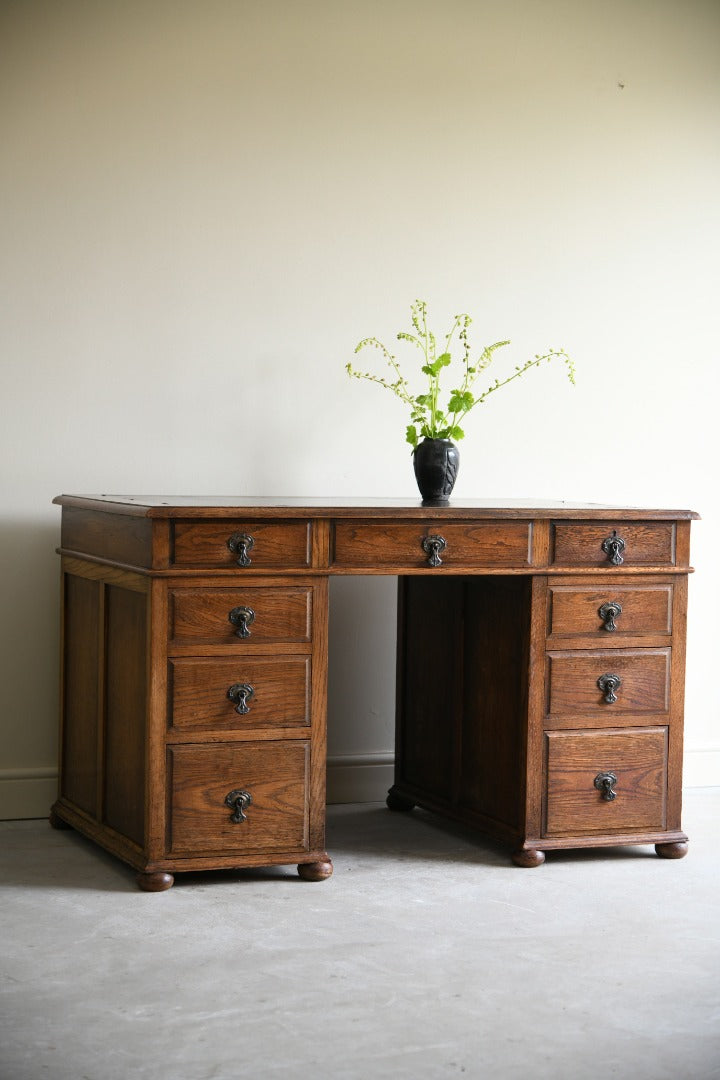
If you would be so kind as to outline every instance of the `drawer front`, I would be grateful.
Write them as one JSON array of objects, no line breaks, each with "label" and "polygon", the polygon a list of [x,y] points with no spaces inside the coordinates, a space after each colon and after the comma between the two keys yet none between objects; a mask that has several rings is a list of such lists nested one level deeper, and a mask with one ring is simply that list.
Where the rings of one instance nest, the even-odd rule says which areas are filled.
[{"label": "drawer front", "polygon": [[[287,741],[258,744],[208,745],[177,745],[168,749],[170,786],[170,831],[168,849],[170,854],[202,856],[300,851],[308,848],[308,818],[307,785],[309,742]],[[242,792],[250,796],[249,804],[243,805]],[[231,806],[226,800],[234,793],[237,801]]]},{"label": "drawer front", "polygon": [[628,730],[568,732],[546,732],[547,765],[546,778],[546,836],[606,833],[665,829],[666,818],[667,729],[661,727]]},{"label": "drawer front", "polygon": [[223,644],[234,647],[242,643],[309,642],[311,637],[312,587],[293,587],[251,587],[240,589],[204,589],[180,588],[170,590],[169,618],[170,622],[170,640],[177,644]]},{"label": "drawer front", "polygon": [[[390,567],[439,569],[443,566],[460,568],[481,566],[524,567],[531,563],[531,523],[525,522],[475,524],[457,523],[357,524],[337,522],[334,532],[334,566],[351,568],[375,568]],[[434,544],[432,538],[439,538]]]},{"label": "drawer front", "polygon": [[241,658],[221,659],[177,658],[170,661],[171,713],[171,728],[178,732],[244,732],[261,728],[310,727],[310,657],[259,658],[247,654]]},{"label": "drawer front", "polygon": [[675,524],[671,522],[634,522],[614,524],[610,522],[576,523],[556,522],[553,526],[553,546],[552,563],[565,566],[597,566],[611,569],[615,566],[675,565]]},{"label": "drawer front", "polygon": [[671,649],[581,651],[548,653],[547,710],[550,716],[565,716],[579,713],[603,716],[603,723],[615,723],[617,713],[630,712],[642,714],[666,712],[669,707],[670,689]]},{"label": "drawer front", "polygon": [[610,644],[625,635],[640,634],[670,635],[672,631],[673,584],[625,585],[593,584],[581,587],[575,585],[559,585],[550,583],[548,587],[548,634],[556,636],[584,635],[601,640],[603,644]]},{"label": "drawer front", "polygon": [[176,566],[257,570],[291,568],[306,568],[310,566],[311,552],[311,530],[309,521],[273,522],[179,522],[173,526],[173,561]]}]

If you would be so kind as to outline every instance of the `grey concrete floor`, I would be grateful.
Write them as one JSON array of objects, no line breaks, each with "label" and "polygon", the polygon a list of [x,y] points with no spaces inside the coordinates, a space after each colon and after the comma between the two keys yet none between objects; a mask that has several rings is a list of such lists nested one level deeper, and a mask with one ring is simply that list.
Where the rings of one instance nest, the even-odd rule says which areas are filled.
[{"label": "grey concrete floor", "polygon": [[650,847],[550,854],[544,867],[524,871],[509,864],[506,853],[422,812],[394,815],[377,804],[330,807],[328,846],[335,860],[335,877],[324,883],[301,883],[292,869],[179,875],[174,888],[160,895],[139,892],[129,869],[73,832],[54,832],[43,821],[0,822],[0,920],[2,928],[2,1041],[0,1075],[4,1080],[219,1080],[309,1077],[316,1074],[333,1080],[477,1077],[510,1080],[620,1077],[635,1080],[700,1080],[720,1076],[720,915],[717,860],[720,788],[686,791],[684,822],[692,843],[686,860],[659,860]]}]

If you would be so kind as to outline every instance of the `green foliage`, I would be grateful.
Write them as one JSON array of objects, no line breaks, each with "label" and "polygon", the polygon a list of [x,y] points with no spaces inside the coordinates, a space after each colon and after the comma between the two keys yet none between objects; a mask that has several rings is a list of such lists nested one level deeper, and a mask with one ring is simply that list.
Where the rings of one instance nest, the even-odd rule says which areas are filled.
[{"label": "green foliage", "polygon": [[[351,377],[371,381],[389,390],[410,408],[411,421],[406,430],[406,441],[415,449],[421,437],[460,440],[466,435],[459,423],[471,410],[486,400],[489,395],[543,362],[559,358],[565,363],[570,382],[575,384],[575,370],[573,362],[564,350],[551,349],[515,367],[514,372],[505,379],[497,379],[480,394],[474,394],[472,388],[480,375],[490,366],[497,350],[509,345],[510,341],[501,341],[484,347],[477,360],[472,363],[468,331],[472,321],[467,314],[457,315],[445,339],[443,351],[437,355],[436,338],[427,325],[427,304],[418,300],[411,305],[411,321],[415,333],[400,331],[397,338],[418,348],[422,355],[421,372],[427,377],[427,389],[423,393],[413,394],[395,356],[375,337],[364,338],[356,347],[355,354],[370,346],[380,351],[393,374],[388,378],[357,370],[348,362],[345,368]],[[452,363],[451,343],[456,333],[460,344],[462,378],[459,387],[452,390],[444,410],[439,404],[441,372]]]}]

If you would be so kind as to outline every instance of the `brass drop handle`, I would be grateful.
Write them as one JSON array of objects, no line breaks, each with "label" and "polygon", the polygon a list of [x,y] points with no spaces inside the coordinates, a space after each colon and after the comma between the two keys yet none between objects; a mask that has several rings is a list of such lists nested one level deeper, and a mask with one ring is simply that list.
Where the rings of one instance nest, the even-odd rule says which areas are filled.
[{"label": "brass drop handle", "polygon": [[422,548],[428,556],[427,562],[430,567],[437,567],[443,564],[440,556],[440,552],[444,551],[447,545],[445,538],[439,535],[430,535],[422,539]]},{"label": "brass drop handle", "polygon": [[251,560],[248,554],[254,545],[254,538],[250,535],[242,533],[235,533],[227,540],[227,545],[231,552],[238,556],[236,561],[238,566],[243,567],[247,567],[251,565]]},{"label": "brass drop handle", "polygon": [[616,775],[612,772],[599,772],[594,779],[594,787],[601,792],[601,796],[604,801],[611,801],[615,800],[617,796],[617,792],[613,790],[618,781]]},{"label": "brass drop handle", "polygon": [[603,551],[608,557],[608,561],[615,566],[621,565],[624,561],[622,553],[625,549],[626,545],[625,540],[619,536],[616,530],[612,530],[611,535],[604,540],[601,546]]},{"label": "brass drop handle", "polygon": [[616,601],[611,601],[602,605],[598,610],[598,614],[603,621],[603,630],[614,633],[617,629],[616,619],[622,614],[622,607],[620,603]]},{"label": "brass drop handle", "polygon": [[617,691],[621,685],[622,681],[618,675],[607,673],[600,676],[597,681],[597,685],[604,695],[604,701],[608,704],[614,704],[618,701],[615,691]]},{"label": "brass drop handle", "polygon": [[234,608],[229,612],[228,617],[229,621],[238,628],[235,631],[236,636],[243,638],[248,638],[251,634],[249,627],[255,620],[255,613],[253,609],[247,606],[239,606]]},{"label": "brass drop handle", "polygon": [[225,800],[225,804],[233,810],[230,818],[232,822],[238,824],[247,820],[247,816],[244,811],[252,804],[252,796],[247,790],[241,789],[235,789],[226,795]]},{"label": "brass drop handle", "polygon": [[248,703],[254,694],[254,687],[249,684],[234,684],[227,690],[227,696],[235,705],[235,710],[238,714],[245,715],[249,713],[250,707]]}]

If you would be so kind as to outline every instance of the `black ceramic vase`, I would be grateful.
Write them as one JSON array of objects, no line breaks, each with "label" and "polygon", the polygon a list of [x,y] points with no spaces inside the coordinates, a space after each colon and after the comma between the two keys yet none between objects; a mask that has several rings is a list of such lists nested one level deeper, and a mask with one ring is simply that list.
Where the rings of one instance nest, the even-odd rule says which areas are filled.
[{"label": "black ceramic vase", "polygon": [[415,477],[422,497],[423,505],[446,505],[455,483],[459,466],[459,452],[457,447],[450,439],[435,439],[425,438],[413,451]]}]

